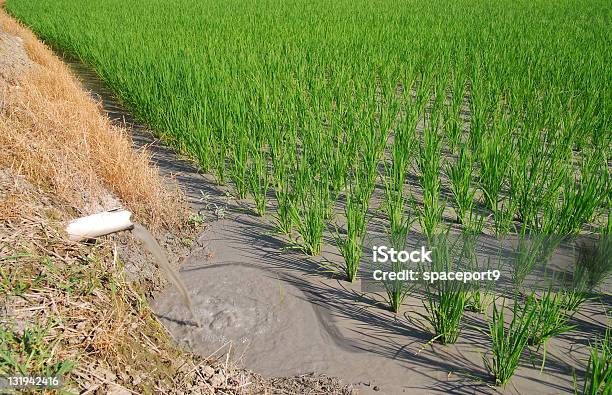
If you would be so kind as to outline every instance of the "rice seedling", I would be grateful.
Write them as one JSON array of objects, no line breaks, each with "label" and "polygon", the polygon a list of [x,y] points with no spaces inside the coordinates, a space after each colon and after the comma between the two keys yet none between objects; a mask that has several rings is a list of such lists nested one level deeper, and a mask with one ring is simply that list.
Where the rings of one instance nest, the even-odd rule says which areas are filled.
[{"label": "rice seedling", "polygon": [[421,174],[420,179],[423,192],[423,203],[419,218],[420,224],[424,233],[428,239],[433,239],[442,219],[442,213],[444,209],[444,204],[441,200],[440,164],[441,152],[441,139],[437,130],[437,120],[434,115],[424,133],[424,140],[420,147],[419,154],[417,161],[418,167]]},{"label": "rice seedling", "polygon": [[290,236],[293,228],[293,223],[292,208],[294,204],[293,197],[289,189],[289,185],[286,182],[281,184],[277,184],[274,190],[277,203],[276,213],[277,211],[276,228],[279,233]]},{"label": "rice seedling", "polygon": [[211,144],[212,150],[214,153],[214,157],[218,159],[215,161],[214,166],[216,180],[219,185],[224,185],[226,182],[226,172],[227,144],[225,141],[225,135],[223,131],[219,131],[216,138],[212,139]]},{"label": "rice seedling", "polygon": [[332,200],[336,200],[341,191],[345,189],[350,165],[350,147],[344,140],[344,136],[340,135],[336,135],[337,142],[327,145],[328,154],[324,157],[331,159],[328,163],[328,169],[330,180],[330,191],[332,194]]},{"label": "rice seedling", "polygon": [[239,128],[240,132],[235,137],[237,138],[228,146],[231,147],[231,158],[230,176],[234,184],[237,194],[240,199],[246,198],[248,190],[248,182],[249,142],[245,130]]},{"label": "rice seedling", "polygon": [[[543,140],[538,129],[528,129],[515,139],[517,151],[517,157],[510,171],[510,179],[509,198],[511,202],[516,202],[517,213],[524,227],[535,227],[541,209],[550,202],[555,200],[566,176],[567,166],[563,158],[563,148],[558,139],[553,136],[546,136]],[[552,173],[547,170],[553,167],[558,170]]]},{"label": "rice seedling", "polygon": [[[405,299],[414,287],[407,285],[405,281],[396,279],[392,280],[383,280],[382,282],[386,292],[389,309],[394,313],[398,313]],[[399,262],[394,262],[391,267],[391,272],[399,273],[405,269],[405,265]]]},{"label": "rice seedling", "polygon": [[[303,8],[292,3],[279,8],[268,2],[248,4],[241,8],[211,6],[209,1],[180,0],[170,14],[171,24],[161,17],[154,4],[141,1],[122,3],[117,0],[105,0],[84,10],[65,0],[52,0],[44,4],[9,0],[6,8],[33,27],[42,38],[87,62],[130,109],[159,135],[196,158],[204,172],[213,168],[218,182],[223,184],[230,175],[239,197],[247,196],[253,167],[246,147],[266,131],[283,139],[294,134],[299,141],[290,156],[300,156],[311,148],[327,160],[325,168],[333,200],[345,188],[346,176],[360,144],[368,178],[373,178],[389,132],[394,131],[398,116],[419,120],[412,115],[418,112],[428,128],[444,135],[452,153],[462,146],[463,130],[468,132],[467,146],[474,162],[480,164],[479,182],[490,210],[507,184],[521,222],[531,226],[546,202],[553,199],[567,181],[558,169],[571,169],[572,146],[592,157],[594,147],[606,147],[605,89],[591,89],[607,79],[605,40],[573,40],[576,31],[605,31],[602,19],[586,22],[578,18],[566,25],[563,12],[551,12],[546,24],[514,3],[499,7],[490,17],[473,23],[473,10],[492,10],[482,1],[469,8],[464,1],[420,5],[411,0],[409,8],[390,2],[373,16],[372,5],[362,1],[357,5],[342,0],[332,7],[339,15],[323,12],[317,1],[305,7],[313,18],[302,21]],[[434,170],[427,173],[426,197],[422,220],[426,233],[434,234],[440,205],[436,198]],[[590,189],[600,197],[607,187],[596,181],[579,193],[575,187],[567,196],[564,212],[571,214]],[[574,229],[591,216],[589,206],[578,210],[575,225],[563,225]],[[511,211],[501,210],[497,214],[499,232],[503,233]],[[491,42],[481,41],[480,29],[500,32]],[[592,60],[588,65],[570,60],[579,54]],[[520,31],[507,21],[523,22],[529,29]],[[469,106],[469,119],[461,117],[465,100]],[[247,17],[255,12],[263,16],[257,23]],[[352,21],[366,15],[368,22],[356,25]],[[537,60],[527,55],[537,52],[543,54]],[[197,23],[203,20],[217,20],[218,24]],[[262,42],[271,30],[276,35]],[[456,172],[457,187],[463,173]],[[422,150],[440,154],[434,147]],[[420,160],[419,170],[424,171],[425,161]],[[447,21],[466,21],[455,26]],[[508,46],[518,52],[509,56]],[[437,16],[434,26],[428,15]],[[518,38],[524,45],[515,49]],[[430,147],[432,133],[424,146]],[[547,1],[541,9],[553,6]]]},{"label": "rice seedling", "polygon": [[567,309],[569,298],[572,297],[571,293],[553,291],[552,288],[547,288],[542,295],[538,296],[534,293],[530,294],[528,303],[534,311],[533,315],[533,319],[530,324],[529,345],[535,346],[539,349],[542,345],[544,348],[541,369],[542,371],[546,362],[547,344],[548,340],[551,338],[572,330],[576,326],[569,324],[569,320],[573,317],[573,311]]},{"label": "rice seedling", "polygon": [[309,179],[310,175],[307,170],[302,169],[296,179],[296,197],[295,205],[289,206],[291,218],[297,232],[300,236],[299,247],[305,254],[314,256],[320,254],[322,246],[323,231],[326,229],[326,219],[330,202],[328,189],[325,181]]},{"label": "rice seedling", "polygon": [[610,328],[608,326],[602,338],[596,338],[594,342],[590,344],[589,351],[589,357],[584,377],[583,384],[579,392],[576,376],[574,371],[574,386],[575,394],[590,395],[609,395],[612,391],[612,347],[611,349],[612,340]]},{"label": "rice seedling", "polygon": [[475,239],[481,235],[485,225],[486,218],[484,214],[480,212],[480,209],[476,208],[475,210],[471,210],[468,214],[465,222],[462,228],[461,232],[464,239]]},{"label": "rice seedling", "polygon": [[512,279],[516,290],[518,291],[521,287],[526,278],[532,271],[538,263],[544,263],[543,266],[546,266],[544,260],[546,255],[547,245],[547,238],[538,236],[530,238],[525,236],[518,236],[517,245],[514,251],[514,254],[512,270]]},{"label": "rice seedling", "polygon": [[291,212],[291,208],[294,204],[293,200],[294,196],[291,192],[291,188],[287,166],[282,159],[283,157],[273,153],[272,155],[273,169],[273,180],[274,192],[277,204],[276,209],[276,228],[279,233],[290,236],[293,226],[293,220]]},{"label": "rice seedling", "polygon": [[456,161],[447,164],[446,171],[451,184],[451,188],[458,222],[464,224],[466,220],[466,215],[471,214],[474,204],[474,200],[476,189],[472,188],[473,176],[473,157],[467,145],[462,145],[459,149],[459,153]]},{"label": "rice seedling", "polygon": [[574,274],[575,278],[582,287],[588,290],[593,290],[607,281],[612,273],[612,265],[610,258],[612,255],[612,239],[606,230],[602,230],[597,241],[586,241],[578,246],[578,255],[576,259],[575,270]]},{"label": "rice seedling", "polygon": [[369,196],[365,190],[369,187],[365,187],[361,184],[367,182],[361,178],[362,176],[356,175],[352,184],[350,184],[347,193],[345,209],[346,223],[346,234],[341,234],[337,227],[334,234],[338,248],[344,260],[344,271],[348,281],[353,282],[356,278],[359,271],[361,258],[363,254],[363,241],[366,229]]},{"label": "rice seedling", "polygon": [[543,227],[545,231],[554,232],[564,235],[569,235],[574,234],[580,231],[583,224],[591,220],[597,207],[603,202],[605,191],[609,190],[610,175],[606,163],[600,155],[595,154],[588,159],[584,161],[580,168],[580,182],[578,182],[572,177],[566,177],[562,192],[562,202],[557,209],[548,211],[545,215],[550,213],[550,217],[543,219]]},{"label": "rice seedling", "polygon": [[[436,341],[442,344],[451,344],[456,342],[461,332],[461,321],[468,299],[467,286],[461,281],[437,281],[425,284],[423,304],[426,310],[425,320],[429,323],[432,328],[434,336],[431,341]],[[440,272],[453,270],[454,264],[452,256],[456,243],[450,246],[447,232],[436,237],[433,245],[431,266],[428,270]],[[461,256],[457,262],[461,262]]]},{"label": "rice seedling", "polygon": [[263,216],[266,214],[267,202],[267,196],[270,184],[268,165],[268,154],[260,148],[260,149],[253,151],[252,158],[251,168],[248,174],[248,178],[250,191],[255,201],[256,206],[256,210],[259,216]]},{"label": "rice seedling", "polygon": [[510,380],[518,366],[523,352],[529,341],[531,324],[534,318],[535,311],[532,307],[533,299],[528,299],[523,308],[519,308],[517,301],[514,302],[512,320],[507,327],[504,320],[505,298],[500,309],[493,303],[493,314],[491,319],[488,324],[489,329],[488,333],[492,342],[492,356],[489,360],[483,356],[484,364],[497,386],[504,386]]},{"label": "rice seedling", "polygon": [[500,204],[496,206],[493,210],[494,225],[495,229],[495,233],[498,238],[501,238],[505,236],[510,232],[513,221],[518,208],[518,202],[514,201],[511,197],[503,197]]},{"label": "rice seedling", "polygon": [[500,115],[496,114],[493,123],[499,122],[496,128],[485,135],[486,142],[481,148],[480,171],[479,178],[481,190],[483,191],[487,207],[491,210],[496,210],[497,208],[499,197],[507,177],[512,159],[512,149],[510,129],[505,115]]},{"label": "rice seedling", "polygon": [[291,208],[294,204],[295,195],[292,191],[292,165],[291,161],[295,140],[292,134],[282,135],[279,133],[272,133],[269,137],[270,154],[272,165],[272,185],[276,199],[276,228],[279,233],[285,235],[290,236],[293,228],[293,220],[291,212]]},{"label": "rice seedling", "polygon": [[[414,202],[411,198],[407,199],[405,189],[405,178],[410,162],[409,154],[413,149],[415,141],[413,130],[409,127],[396,130],[391,153],[391,164],[385,163],[385,174],[383,178],[385,185],[385,208],[389,222],[389,226],[387,231],[391,245],[397,250],[402,250],[406,245],[407,234],[414,219],[410,216],[410,210],[414,210]],[[383,281],[391,311],[397,313],[409,291],[404,281],[398,280]],[[404,268],[404,264],[395,261],[390,269],[395,272],[401,272]],[[408,126],[414,124],[407,121]]]},{"label": "rice seedling", "polygon": [[[389,309],[394,313],[398,313],[406,297],[415,289],[416,285],[415,283],[408,283],[407,281],[395,278],[396,279],[385,279],[381,281],[386,293],[387,298],[386,300],[389,306]],[[391,235],[391,246],[398,251],[400,251],[406,246],[406,236],[403,232],[401,235]],[[384,267],[385,269],[395,273],[400,273],[405,270],[408,270],[408,265],[400,261],[392,261],[390,265]]]},{"label": "rice seedling", "polygon": [[491,305],[495,301],[495,297],[492,291],[491,286],[485,287],[481,287],[480,284],[476,286],[476,289],[474,289],[469,292],[468,299],[466,303],[466,308],[470,311],[477,313],[484,314]]},{"label": "rice seedling", "polygon": [[456,152],[457,148],[461,146],[461,139],[464,127],[464,122],[461,117],[461,113],[465,92],[466,79],[465,70],[463,67],[459,67],[452,78],[451,93],[450,103],[446,108],[446,115],[447,123],[445,129],[449,147],[452,152]]},{"label": "rice seedling", "polygon": [[[485,282],[479,281],[471,285],[468,294],[468,299],[466,302],[466,309],[470,310],[470,311],[483,314],[486,313],[489,307],[495,300],[495,291],[494,289],[495,283],[490,281]],[[475,271],[484,271],[491,270],[493,267],[489,258],[487,264],[483,269],[475,262],[466,266]]]},{"label": "rice seedling", "polygon": [[406,203],[411,201],[406,195],[405,188],[405,184],[406,174],[409,168],[411,158],[408,156],[414,146],[415,141],[413,132],[410,130],[401,129],[396,132],[391,153],[391,164],[385,163],[385,173],[386,177],[383,177],[385,188],[385,207],[389,223],[388,233],[391,240],[391,244],[397,248],[403,248],[407,234],[413,219],[411,217],[409,212],[411,205]]},{"label": "rice seedling", "polygon": [[428,314],[427,320],[432,327],[434,335],[431,341],[436,341],[442,344],[451,344],[456,342],[461,332],[461,320],[468,298],[467,292],[461,286],[459,282],[454,282],[452,287],[448,286],[441,286],[435,291],[427,293],[427,302],[424,303]]},{"label": "rice seedling", "polygon": [[609,235],[610,227],[610,221],[608,225],[600,230],[600,235],[597,241],[592,240],[581,242],[577,247],[578,252],[574,262],[574,267],[571,288],[567,291],[568,295],[565,301],[565,306],[566,310],[575,312],[586,300],[590,298],[595,291],[608,280],[612,271],[612,265],[609,259],[612,253],[612,240]]}]

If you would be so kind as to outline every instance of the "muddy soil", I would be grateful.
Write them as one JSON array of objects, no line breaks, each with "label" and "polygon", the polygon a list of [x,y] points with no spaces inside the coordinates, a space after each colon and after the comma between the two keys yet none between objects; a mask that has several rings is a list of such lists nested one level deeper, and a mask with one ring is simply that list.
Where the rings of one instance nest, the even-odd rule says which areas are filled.
[{"label": "muddy soil", "polygon": [[199,240],[200,246],[186,260],[181,274],[192,294],[194,309],[200,320],[200,328],[189,322],[189,314],[176,291],[170,288],[153,302],[153,307],[178,342],[202,355],[229,351],[251,369],[269,375],[292,375],[315,371],[339,377],[366,393],[378,391],[385,393],[532,393],[553,394],[573,391],[572,369],[579,371],[587,358],[586,347],[591,333],[603,330],[602,306],[596,304],[584,306],[576,320],[580,328],[549,342],[545,371],[540,375],[541,352],[531,356],[535,367],[526,359],[508,386],[502,390],[490,388],[481,356],[487,353],[490,342],[483,333],[486,324],[482,315],[467,313],[465,329],[456,345],[427,345],[431,337],[419,315],[424,313],[422,302],[411,296],[398,316],[385,309],[380,295],[362,294],[359,284],[350,284],[324,272],[321,268],[324,261],[338,258],[330,247],[318,260],[309,259],[297,252],[282,250],[286,245],[272,234],[274,228],[260,219],[244,213],[230,213],[223,219],[210,224]]}]

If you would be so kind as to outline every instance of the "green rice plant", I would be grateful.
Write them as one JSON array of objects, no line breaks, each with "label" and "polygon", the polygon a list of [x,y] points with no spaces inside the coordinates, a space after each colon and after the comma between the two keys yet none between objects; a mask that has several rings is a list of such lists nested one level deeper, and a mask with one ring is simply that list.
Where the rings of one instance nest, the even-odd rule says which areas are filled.
[{"label": "green rice plant", "polygon": [[605,283],[609,278],[612,271],[612,265],[609,259],[612,254],[612,240],[609,235],[610,227],[610,221],[606,227],[602,227],[598,240],[594,241],[586,241],[579,244],[577,248],[578,252],[577,256],[574,261],[574,267],[571,288],[567,291],[568,293],[565,303],[566,310],[575,312],[591,295],[600,285]]},{"label": "green rice plant", "polygon": [[473,176],[473,157],[467,145],[461,145],[457,160],[446,165],[446,171],[451,184],[451,188],[458,222],[464,224],[466,220],[466,215],[471,214],[474,204],[474,197],[477,189],[472,188]]},{"label": "green rice plant", "polygon": [[214,162],[214,166],[216,182],[220,185],[226,185],[226,169],[227,165],[226,161],[227,157],[227,144],[225,141],[225,135],[222,130],[218,130],[217,137],[212,139],[211,143],[212,149],[214,153],[213,157],[217,158]]},{"label": "green rice plant", "polygon": [[361,257],[363,253],[363,237],[365,229],[365,215],[364,210],[360,203],[355,199],[350,198],[347,202],[345,211],[347,222],[347,233],[344,238],[338,234],[336,236],[337,245],[344,260],[344,270],[348,281],[353,282],[358,274]]},{"label": "green rice plant", "polygon": [[[408,155],[414,142],[413,135],[407,136],[405,132],[396,135],[392,150],[392,164],[386,166],[385,191],[385,206],[389,220],[388,234],[391,246],[399,251],[406,247],[407,235],[413,220],[410,216],[410,210],[417,211],[414,207],[414,200],[409,200],[413,203],[407,205],[404,189],[405,177],[409,162]],[[388,280],[383,282],[386,291],[388,304],[392,312],[397,313],[410,290],[404,280]],[[404,264],[400,262],[393,262],[391,270],[397,273],[405,269]]]},{"label": "green rice plant", "polygon": [[[199,162],[203,171],[213,170],[218,183],[231,182],[240,198],[254,191],[260,212],[265,211],[264,191],[268,182],[279,202],[276,215],[280,232],[298,231],[297,240],[307,251],[318,251],[324,224],[332,220],[333,202],[348,188],[349,174],[364,174],[363,196],[372,196],[389,136],[402,129],[414,134],[422,123],[424,131],[416,162],[424,199],[418,222],[429,239],[439,232],[444,204],[441,197],[440,162],[446,144],[459,159],[455,164],[453,200],[463,226],[475,229],[483,214],[473,212],[468,199],[476,185],[483,190],[486,205],[492,210],[498,236],[511,232],[513,216],[522,223],[520,232],[574,234],[609,211],[609,63],[608,16],[612,5],[600,0],[561,7],[549,0],[527,7],[522,3],[504,0],[493,5],[485,1],[394,2],[387,0],[375,4],[362,0],[275,2],[266,0],[240,3],[240,7],[210,0],[177,0],[163,13],[157,1],[102,0],[83,4],[68,0],[6,0],[6,9],[35,31],[42,40],[89,65],[123,104],[158,136]],[[399,210],[410,202],[393,191],[389,196],[395,233],[400,234],[408,218]],[[265,140],[274,170],[265,181],[262,161],[251,149]],[[468,164],[457,150],[464,144],[478,170],[477,184],[466,182]],[[465,100],[470,114],[462,119]],[[393,175],[389,185],[400,185]]]},{"label": "green rice plant", "polygon": [[584,161],[580,168],[580,181],[570,176],[566,177],[562,191],[561,203],[553,205],[551,209],[546,210],[539,226],[545,233],[557,233],[563,235],[570,235],[578,233],[583,225],[592,219],[596,209],[604,201],[606,194],[609,189],[610,177],[608,168],[601,155],[595,154],[588,159]]},{"label": "green rice plant", "polygon": [[533,293],[529,296],[529,304],[534,311],[532,320],[530,326],[529,345],[539,348],[543,345],[544,349],[541,370],[543,370],[545,364],[547,351],[547,342],[551,338],[572,330],[575,326],[568,323],[573,316],[573,311],[567,309],[569,299],[573,295],[570,293],[553,291],[552,288],[548,288],[540,297]]},{"label": "green rice plant", "polygon": [[471,119],[468,138],[468,143],[471,151],[478,155],[481,151],[482,145],[485,140],[483,137],[485,132],[488,121],[488,114],[489,106],[487,102],[487,94],[485,85],[482,78],[483,70],[479,67],[475,67],[471,70],[470,75],[472,81],[472,85],[469,91],[470,99],[470,115]]},{"label": "green rice plant", "polygon": [[289,189],[289,185],[285,182],[281,184],[277,184],[274,190],[277,202],[276,213],[277,211],[276,222],[276,228],[279,233],[290,236],[293,228],[293,222],[292,207],[294,207],[294,196]]},{"label": "green rice plant", "polygon": [[[537,129],[528,128],[515,138],[515,144],[517,152],[515,160],[510,170],[510,186],[509,193],[511,202],[516,202],[518,216],[525,227],[532,227],[538,229],[537,224],[540,212],[545,205],[550,204],[558,199],[558,194],[564,182],[569,167],[564,142],[552,133],[544,133]],[[556,172],[549,172],[550,168],[555,168]]]},{"label": "green rice plant", "polygon": [[239,128],[240,132],[235,137],[237,138],[233,141],[231,152],[231,157],[230,176],[234,184],[237,194],[240,199],[246,198],[248,190],[249,150],[249,142],[245,130]]},{"label": "green rice plant", "polygon": [[517,291],[521,288],[526,278],[533,270],[538,263],[543,263],[546,258],[547,244],[547,238],[538,236],[534,237],[527,237],[522,235],[517,238],[517,244],[514,250],[514,253],[512,269],[512,278],[514,286]]},{"label": "green rice plant", "polygon": [[612,273],[612,264],[609,259],[612,255],[612,239],[605,229],[602,229],[597,241],[591,242],[585,242],[578,246],[578,255],[575,264],[575,278],[584,289],[589,290],[593,290],[607,281]]},{"label": "green rice plant", "polygon": [[540,346],[545,344],[548,339],[569,331],[575,327],[568,324],[574,313],[567,310],[567,299],[569,295],[563,291],[558,292],[548,288],[542,295],[538,296],[534,293],[529,297],[533,299],[532,307],[536,310],[530,333],[529,345]]},{"label": "green rice plant", "polygon": [[[468,299],[466,303],[466,309],[470,311],[483,314],[486,313],[489,307],[495,300],[495,283],[491,281],[477,281],[472,284],[468,292]],[[486,267],[482,268],[476,263],[467,267],[474,271],[486,271],[492,269],[491,260],[489,257]]]},{"label": "green rice plant", "polygon": [[359,183],[368,182],[362,179],[363,176],[356,175],[353,182],[348,188],[345,208],[346,224],[346,234],[341,234],[337,227],[334,233],[337,246],[344,260],[344,265],[343,269],[348,281],[353,282],[356,278],[359,271],[361,258],[363,254],[363,242],[366,231],[368,206],[369,195],[363,190],[368,188],[363,186]]},{"label": "green rice plant", "polygon": [[498,238],[501,238],[507,235],[511,230],[512,224],[518,209],[518,202],[514,200],[510,197],[502,197],[500,203],[493,209],[493,213],[495,233]]},{"label": "green rice plant", "polygon": [[345,137],[341,134],[335,136],[337,141],[327,145],[328,154],[326,156],[329,160],[328,165],[328,169],[330,181],[330,190],[333,195],[331,200],[336,200],[341,191],[346,187],[346,182],[350,165],[350,146],[346,144]]},{"label": "green rice plant", "polygon": [[470,311],[477,313],[484,314],[491,305],[495,301],[495,297],[491,289],[492,286],[482,287],[479,282],[475,289],[470,290],[468,295],[468,299],[466,303],[466,308]]},{"label": "green rice plant", "polygon": [[[481,236],[482,222],[480,222],[476,229],[464,228],[461,235],[462,245],[462,250],[461,255],[466,263],[466,269],[479,272],[486,271],[493,269],[492,258],[488,256],[486,265],[484,267],[479,263],[479,259],[476,250],[478,240]],[[473,312],[480,313],[485,313],[491,304],[495,301],[494,289],[495,283],[491,281],[476,281],[468,288],[468,298],[466,302],[466,309]]]},{"label": "green rice plant", "polygon": [[442,213],[444,209],[444,204],[441,200],[440,164],[441,152],[441,139],[437,131],[437,122],[435,118],[429,122],[429,124],[424,133],[424,140],[420,147],[417,163],[420,173],[420,180],[423,193],[423,207],[420,212],[419,221],[422,229],[428,239],[433,239],[442,219]]},{"label": "green rice plant", "polygon": [[[451,344],[456,342],[461,332],[461,321],[468,299],[467,285],[460,281],[437,281],[432,283],[428,281],[425,285],[423,305],[426,311],[425,319],[432,327],[434,336],[431,341],[436,341],[442,344]],[[454,266],[452,256],[455,244],[449,246],[448,232],[436,236],[432,249],[432,260],[431,267],[422,270],[429,270],[433,272],[452,271]]]},{"label": "green rice plant", "polygon": [[292,208],[295,204],[296,195],[293,191],[291,178],[293,174],[291,163],[294,147],[294,136],[290,134],[286,135],[276,133],[269,136],[269,142],[273,176],[272,185],[277,203],[276,208],[276,228],[279,233],[285,235],[290,236],[293,228],[293,217],[291,213]]},{"label": "green rice plant", "polygon": [[[466,81],[465,68],[459,66],[455,71],[452,80],[450,104],[446,108],[446,117],[447,123],[445,129],[449,147],[452,152],[456,152],[458,147],[462,147],[461,140],[462,134],[463,134],[464,122],[461,117],[461,111],[464,98]],[[462,148],[459,148],[459,154]]]},{"label": "green rice plant", "polygon": [[[387,301],[390,310],[394,313],[398,313],[405,299],[410,293],[414,287],[413,285],[409,285],[403,280],[395,279],[393,280],[383,280],[382,283],[385,289],[387,297]],[[406,269],[406,265],[400,262],[393,262],[391,266],[391,272],[399,273]]]},{"label": "green rice plant", "polygon": [[255,201],[257,214],[260,216],[265,216],[267,205],[267,196],[270,185],[268,166],[268,154],[261,148],[254,151],[251,156],[251,167],[248,173],[248,178],[251,195],[252,195]]},{"label": "green rice plant", "polygon": [[564,305],[563,307],[567,312],[571,312],[572,314],[576,313],[582,304],[588,299],[589,295],[583,290],[579,288],[571,287],[566,293],[564,300]]},{"label": "green rice plant", "polygon": [[434,332],[434,337],[431,341],[436,341],[442,344],[451,344],[456,342],[461,332],[461,320],[466,305],[468,301],[468,294],[463,288],[461,282],[453,282],[451,286],[445,286],[441,285],[437,291],[427,293],[427,300],[424,304],[428,315],[428,320],[432,327]]},{"label": "green rice plant", "polygon": [[383,178],[385,189],[385,208],[389,222],[388,233],[390,237],[392,245],[400,249],[404,247],[407,234],[413,220],[409,213],[411,205],[406,203],[411,199],[406,197],[405,186],[406,174],[410,164],[410,159],[409,155],[413,148],[415,140],[412,130],[400,129],[396,131],[391,151],[391,163],[384,162],[385,174]]},{"label": "green rice plant", "polygon": [[485,226],[486,216],[481,212],[479,208],[474,209],[476,210],[471,210],[466,217],[466,220],[462,229],[462,235],[466,236],[470,235],[474,237],[481,235]]},{"label": "green rice plant", "polygon": [[301,239],[299,247],[305,254],[313,256],[319,255],[321,251],[322,245],[323,232],[326,227],[326,220],[328,213],[329,197],[329,193],[326,182],[314,179],[307,180],[309,176],[308,171],[300,170],[301,175],[297,183],[295,204],[289,207],[291,218],[297,232]]},{"label": "green rice plant", "polygon": [[488,322],[488,333],[492,343],[492,357],[489,359],[483,356],[485,366],[492,377],[496,386],[504,386],[510,380],[519,364],[523,352],[529,341],[531,324],[534,318],[535,311],[532,307],[533,301],[530,297],[520,310],[518,302],[514,301],[513,316],[510,323],[507,327],[504,319],[505,301],[505,297],[499,310],[494,303],[492,319]]},{"label": "green rice plant", "polygon": [[505,115],[496,115],[497,121],[501,123],[498,127],[488,133],[486,137],[486,143],[481,147],[479,180],[481,189],[484,195],[487,207],[491,210],[496,210],[498,203],[499,197],[507,177],[512,159],[513,149],[512,151],[511,137]]},{"label": "green rice plant", "polygon": [[594,342],[590,344],[589,351],[589,357],[586,368],[582,388],[578,392],[578,382],[574,371],[574,388],[575,394],[590,395],[608,395],[612,393],[612,340],[610,328],[607,327],[603,338],[596,338]]}]

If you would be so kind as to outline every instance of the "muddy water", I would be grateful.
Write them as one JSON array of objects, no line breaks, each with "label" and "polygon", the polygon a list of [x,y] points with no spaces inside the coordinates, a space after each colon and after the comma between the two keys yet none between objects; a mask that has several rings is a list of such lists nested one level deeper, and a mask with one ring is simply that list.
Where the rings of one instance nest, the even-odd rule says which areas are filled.
[{"label": "muddy water", "polygon": [[136,238],[142,242],[146,250],[151,253],[162,270],[168,280],[175,286],[191,316],[195,319],[193,312],[193,307],[189,293],[186,288],[177,271],[172,268],[165,253],[153,236],[147,229],[138,223],[134,223],[132,233]]},{"label": "muddy water", "polygon": [[[601,314],[601,306],[587,306],[575,317],[579,329],[549,341],[545,371],[540,375],[538,361],[531,363],[526,357],[509,385],[502,389],[493,389],[482,382],[487,376],[481,357],[489,352],[490,342],[483,332],[486,326],[483,316],[467,313],[465,319],[465,327],[456,345],[430,347],[427,343],[431,337],[419,316],[423,311],[421,299],[409,297],[401,314],[394,315],[383,308],[380,295],[362,294],[358,284],[349,284],[328,275],[321,267],[341,259],[333,249],[327,248],[319,259],[310,259],[296,252],[284,250],[286,243],[275,235],[270,223],[247,214],[233,203],[228,202],[226,218],[209,223],[179,274],[185,289],[170,287],[152,302],[153,308],[178,343],[204,356],[230,354],[233,359],[258,372],[269,375],[292,375],[314,372],[337,376],[354,385],[362,393],[409,394],[432,393],[480,393],[555,394],[573,391],[572,368],[580,373],[587,358],[587,345],[590,334],[603,328],[593,317]],[[197,209],[205,209],[209,204],[201,201],[202,191],[209,192],[216,203],[223,204],[224,191],[218,190],[161,144],[157,163],[163,172],[179,174],[179,179]],[[112,97],[93,73],[78,64],[75,70],[101,100],[110,117],[120,121],[134,119]],[[135,142],[152,138],[135,122],[127,122],[133,127]],[[183,298],[187,290],[191,297],[192,311],[202,326],[195,326]]]},{"label": "muddy water", "polygon": [[558,394],[572,390],[572,368],[579,368],[586,360],[587,330],[594,330],[592,318],[602,312],[601,306],[586,306],[575,319],[583,328],[551,340],[548,346],[545,371],[540,375],[538,357],[534,353],[535,369],[527,357],[510,384],[502,390],[494,390],[483,383],[487,378],[482,358],[489,350],[490,341],[485,334],[487,324],[481,315],[466,312],[464,329],[458,342],[452,346],[428,345],[431,336],[419,315],[425,313],[421,300],[414,297],[408,298],[401,314],[395,315],[386,310],[379,295],[363,294],[358,284],[350,284],[327,275],[321,268],[326,262],[339,260],[337,252],[327,246],[320,258],[312,259],[295,252],[283,250],[284,241],[273,236],[272,224],[252,216],[236,212],[228,214],[225,219],[209,224],[199,241],[200,246],[187,259],[181,273],[188,289],[193,290],[194,313],[202,319],[202,328],[194,328],[184,324],[188,313],[180,303],[176,303],[176,292],[170,288],[153,302],[154,309],[177,341],[201,355],[222,354],[230,350],[234,359],[239,360],[247,367],[267,375],[294,375],[313,371],[343,378],[364,393],[465,393]]}]

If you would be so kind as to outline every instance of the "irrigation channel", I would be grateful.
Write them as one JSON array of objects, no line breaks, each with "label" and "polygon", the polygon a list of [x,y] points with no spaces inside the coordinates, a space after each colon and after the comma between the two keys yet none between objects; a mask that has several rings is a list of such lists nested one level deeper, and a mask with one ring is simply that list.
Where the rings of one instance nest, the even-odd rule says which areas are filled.
[{"label": "irrigation channel", "polygon": [[[320,257],[313,258],[287,248],[281,237],[276,235],[272,222],[254,215],[240,202],[228,196],[228,188],[216,186],[211,177],[200,174],[191,163],[182,159],[171,149],[158,141],[121,106],[94,73],[74,59],[66,59],[85,87],[101,102],[110,118],[131,128],[135,148],[147,147],[163,174],[172,174],[185,191],[193,208],[206,217],[207,226],[179,273],[190,294],[195,315],[200,325],[195,324],[177,289],[170,287],[151,302],[157,314],[178,343],[204,356],[216,355],[221,357],[229,351],[231,357],[247,368],[266,375],[281,376],[315,372],[340,377],[363,393],[408,394],[429,393],[528,393],[551,394],[573,392],[572,369],[581,374],[588,355],[589,333],[600,331],[600,324],[606,321],[600,306],[586,305],[576,316],[578,328],[549,342],[544,371],[540,373],[540,360],[534,355],[533,365],[523,364],[505,389],[488,386],[482,355],[489,351],[489,340],[482,330],[487,327],[482,315],[466,313],[464,329],[456,345],[427,345],[432,335],[418,323],[418,313],[424,313],[423,303],[415,297],[408,297],[400,315],[391,314],[376,295],[362,292],[358,283],[350,284],[321,269],[326,263],[342,260],[335,249],[325,247]],[[374,216],[371,225],[374,233],[380,227]],[[326,247],[334,243],[326,240]]]}]

